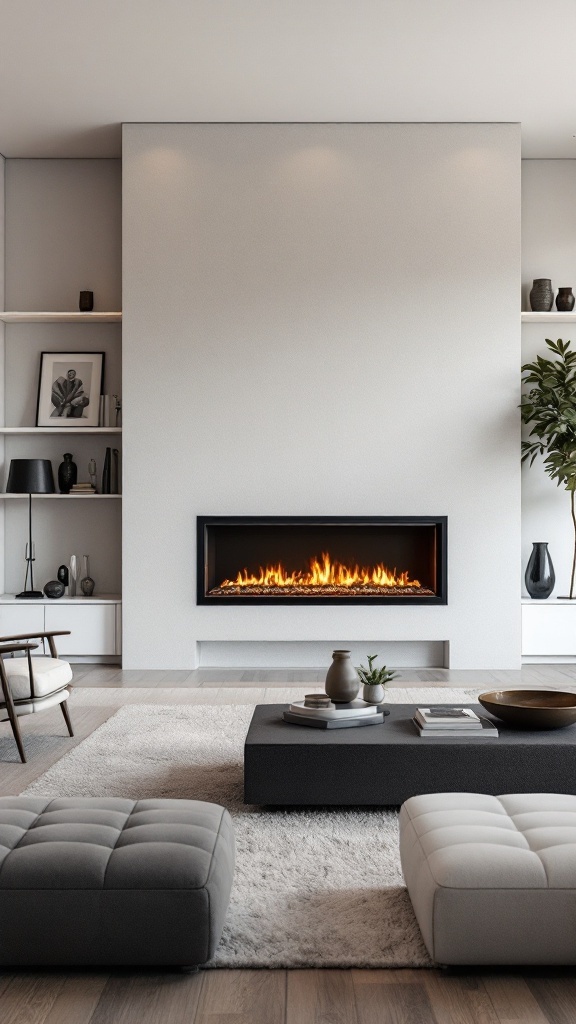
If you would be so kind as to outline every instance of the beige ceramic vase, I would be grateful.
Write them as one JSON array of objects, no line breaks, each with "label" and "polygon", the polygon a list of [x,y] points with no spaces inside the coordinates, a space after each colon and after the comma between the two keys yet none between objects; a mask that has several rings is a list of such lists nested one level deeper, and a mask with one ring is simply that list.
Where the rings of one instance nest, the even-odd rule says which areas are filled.
[{"label": "beige ceramic vase", "polygon": [[350,660],[350,651],[344,650],[335,650],[332,655],[333,661],[326,676],[325,691],[334,703],[347,703],[356,699],[360,686],[360,681],[356,671]]}]

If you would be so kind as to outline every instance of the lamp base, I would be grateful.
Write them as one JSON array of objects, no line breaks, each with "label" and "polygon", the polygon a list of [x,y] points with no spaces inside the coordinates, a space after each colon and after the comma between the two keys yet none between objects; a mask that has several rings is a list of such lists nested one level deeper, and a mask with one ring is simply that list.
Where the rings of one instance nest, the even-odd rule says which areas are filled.
[{"label": "lamp base", "polygon": [[24,591],[16,595],[16,599],[42,599],[45,595],[40,591],[32,590],[34,591]]}]

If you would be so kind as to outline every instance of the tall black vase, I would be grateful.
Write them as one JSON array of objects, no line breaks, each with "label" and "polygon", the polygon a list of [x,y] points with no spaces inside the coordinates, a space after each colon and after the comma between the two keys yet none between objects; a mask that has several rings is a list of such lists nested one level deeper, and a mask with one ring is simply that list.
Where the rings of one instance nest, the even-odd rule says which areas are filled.
[{"label": "tall black vase", "polygon": [[101,490],[102,494],[111,494],[111,447],[106,448],[102,479],[102,486]]},{"label": "tall black vase", "polygon": [[65,494],[70,493],[71,488],[77,481],[77,466],[72,460],[73,457],[71,453],[64,453],[64,462],[61,463],[58,470],[58,481],[60,493]]},{"label": "tall black vase", "polygon": [[548,549],[548,544],[544,542],[535,542],[527,566],[525,574],[525,583],[529,596],[534,599],[547,599],[551,594],[555,585],[555,573],[553,565]]}]

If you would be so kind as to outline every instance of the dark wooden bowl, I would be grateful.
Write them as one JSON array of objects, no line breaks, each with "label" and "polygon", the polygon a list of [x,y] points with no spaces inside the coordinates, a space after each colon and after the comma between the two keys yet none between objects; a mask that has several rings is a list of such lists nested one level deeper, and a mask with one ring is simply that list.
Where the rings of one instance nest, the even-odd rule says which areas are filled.
[{"label": "dark wooden bowl", "polygon": [[495,690],[481,694],[478,698],[480,704],[493,715],[507,724],[532,730],[561,728],[576,723],[576,693],[551,690],[531,690],[513,689],[511,690]]}]

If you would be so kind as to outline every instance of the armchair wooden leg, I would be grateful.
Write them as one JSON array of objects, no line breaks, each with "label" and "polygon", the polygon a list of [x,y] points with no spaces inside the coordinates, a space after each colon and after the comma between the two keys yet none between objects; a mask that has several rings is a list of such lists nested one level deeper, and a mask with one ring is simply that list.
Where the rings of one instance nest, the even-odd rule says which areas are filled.
[{"label": "armchair wooden leg", "polygon": [[26,763],[27,759],[26,759],[22,737],[17,716],[11,695],[8,690],[6,697],[6,708],[12,729],[13,734],[22,763]]},{"label": "armchair wooden leg", "polygon": [[67,704],[67,701],[63,701],[60,705],[62,713],[66,723],[70,737],[73,737],[74,735],[73,729],[69,712]]}]

